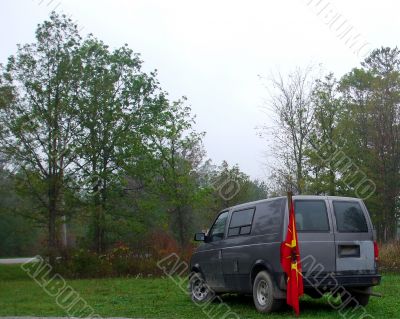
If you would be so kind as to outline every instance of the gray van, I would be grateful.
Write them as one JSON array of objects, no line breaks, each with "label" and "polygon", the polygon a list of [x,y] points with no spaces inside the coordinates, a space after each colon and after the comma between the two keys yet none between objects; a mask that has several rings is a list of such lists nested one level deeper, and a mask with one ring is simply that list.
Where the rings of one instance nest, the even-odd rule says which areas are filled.
[{"label": "gray van", "polygon": [[[191,275],[190,282],[190,290],[193,301],[198,302],[209,300],[212,295],[222,293],[252,294],[255,306],[261,312],[270,312],[277,309],[286,301],[286,278],[280,263],[280,247],[286,236],[288,220],[287,197],[277,197],[238,205],[224,210],[219,213],[207,234],[198,232],[195,236],[195,240],[203,242],[192,256],[190,264]],[[328,292],[341,296],[342,300],[350,296],[348,305],[367,305],[372,291],[371,287],[379,284],[381,278],[377,271],[378,250],[375,238],[375,232],[367,209],[362,200],[355,198],[328,196],[301,196],[293,196],[301,259],[302,259],[304,292],[314,298],[318,298]]]}]

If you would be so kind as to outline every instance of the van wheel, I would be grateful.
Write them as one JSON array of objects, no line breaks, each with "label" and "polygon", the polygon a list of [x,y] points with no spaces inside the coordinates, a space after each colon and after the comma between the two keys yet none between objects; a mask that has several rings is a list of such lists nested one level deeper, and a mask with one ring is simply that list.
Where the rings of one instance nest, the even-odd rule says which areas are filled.
[{"label": "van wheel", "polygon": [[190,278],[190,289],[191,297],[192,301],[199,303],[204,302],[209,300],[212,294],[211,290],[210,289],[203,278],[200,273],[194,273]]},{"label": "van wheel", "polygon": [[356,307],[359,305],[363,306],[367,306],[367,305],[369,302],[370,295],[368,293],[372,292],[372,288],[370,287],[366,287],[368,288],[357,288],[356,291],[349,289],[349,293],[351,294],[352,298],[348,304],[347,306],[350,307]]},{"label": "van wheel", "polygon": [[260,312],[265,313],[269,313],[273,311],[277,310],[283,305],[283,300],[274,298],[274,287],[273,282],[270,275],[265,271],[260,271],[257,275],[254,281],[253,286],[253,299],[256,309]]}]

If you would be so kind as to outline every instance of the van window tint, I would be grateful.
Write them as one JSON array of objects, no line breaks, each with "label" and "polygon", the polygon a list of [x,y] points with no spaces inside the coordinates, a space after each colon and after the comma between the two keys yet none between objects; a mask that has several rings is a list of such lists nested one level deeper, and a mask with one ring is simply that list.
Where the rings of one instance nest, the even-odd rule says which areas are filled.
[{"label": "van window tint", "polygon": [[228,236],[243,235],[249,234],[251,231],[251,226],[253,218],[254,212],[254,208],[250,208],[252,209],[247,209],[233,212],[229,227]]},{"label": "van window tint", "polygon": [[358,202],[342,201],[333,201],[334,210],[336,219],[337,229],[340,232],[368,232],[368,228],[364,214]]},{"label": "van window tint", "polygon": [[223,239],[225,231],[225,227],[228,215],[228,211],[221,213],[216,220],[214,224],[210,230],[208,235],[209,239],[209,241],[217,241]]},{"label": "van window tint", "polygon": [[326,206],[325,201],[319,200],[295,200],[295,209],[296,227],[298,231],[305,231],[324,232],[329,231],[329,225]]}]

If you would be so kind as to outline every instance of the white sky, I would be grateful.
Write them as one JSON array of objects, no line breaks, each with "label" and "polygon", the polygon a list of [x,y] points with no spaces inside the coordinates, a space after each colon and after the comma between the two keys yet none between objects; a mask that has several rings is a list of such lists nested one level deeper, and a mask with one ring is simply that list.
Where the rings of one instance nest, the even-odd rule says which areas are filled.
[{"label": "white sky", "polygon": [[[185,95],[197,118],[196,129],[208,132],[204,140],[208,156],[218,165],[224,158],[231,164],[238,163],[243,171],[252,177],[266,179],[267,175],[265,152],[268,148],[267,141],[257,138],[255,127],[271,121],[262,109],[268,94],[258,74],[267,76],[273,71],[285,72],[299,66],[303,67],[311,63],[322,63],[324,69],[334,72],[338,76],[359,65],[360,59],[324,23],[322,16],[317,15],[318,10],[306,5],[311,0],[257,1],[207,1],[165,1],[134,0],[129,1],[26,0],[0,1],[0,62],[5,63],[8,56],[15,53],[17,43],[33,42],[36,25],[46,19],[50,11],[58,5],[56,11],[66,13],[83,28],[82,35],[92,33],[114,49],[126,43],[136,52],[141,53],[146,72],[158,68],[160,83],[173,99]],[[376,1],[364,1],[324,0],[325,5],[338,11],[374,48],[383,45],[396,46],[400,24],[398,16],[400,4],[394,0]]]}]

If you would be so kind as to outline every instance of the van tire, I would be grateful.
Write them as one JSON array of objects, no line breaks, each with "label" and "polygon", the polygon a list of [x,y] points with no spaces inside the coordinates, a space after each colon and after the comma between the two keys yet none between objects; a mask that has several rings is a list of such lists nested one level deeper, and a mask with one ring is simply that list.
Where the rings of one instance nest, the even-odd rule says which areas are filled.
[{"label": "van tire", "polygon": [[[372,292],[372,288],[371,287],[367,287],[365,288],[357,288],[356,291],[349,289],[349,293],[351,294],[352,298],[348,304],[347,306],[350,307],[357,307],[358,305],[366,307],[369,302],[370,295],[368,293]],[[356,292],[359,291],[366,292],[364,293]]]},{"label": "van tire", "polygon": [[280,299],[274,299],[274,285],[272,279],[270,275],[267,271],[260,271],[255,278],[253,285],[253,301],[257,310],[262,313],[269,313],[278,310],[283,304],[284,300]]},{"label": "van tire", "polygon": [[210,287],[206,284],[204,277],[199,272],[195,272],[197,273],[192,274],[189,281],[189,288],[192,301],[196,303],[202,303],[207,301],[211,299],[213,292]]}]

